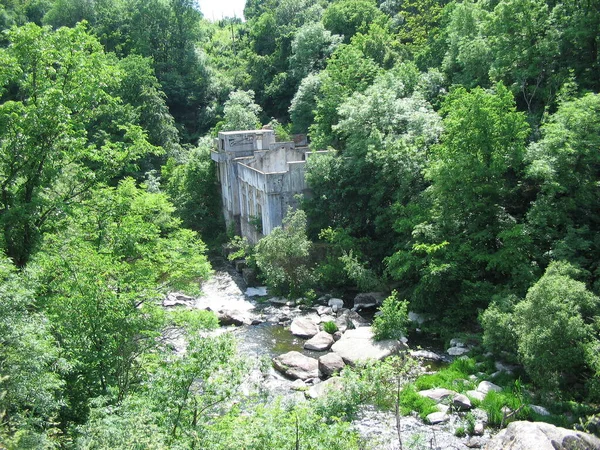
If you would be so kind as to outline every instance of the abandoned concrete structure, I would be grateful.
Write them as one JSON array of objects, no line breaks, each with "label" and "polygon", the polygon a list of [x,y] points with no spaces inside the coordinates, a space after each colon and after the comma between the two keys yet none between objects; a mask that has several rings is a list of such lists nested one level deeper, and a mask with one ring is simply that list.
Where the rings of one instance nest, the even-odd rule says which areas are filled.
[{"label": "abandoned concrete structure", "polygon": [[262,237],[269,234],[274,228],[281,225],[288,207],[297,208],[296,194],[304,194],[307,189],[304,174],[307,152],[307,146],[298,146],[293,142],[276,142],[274,130],[261,130],[220,132],[215,142],[215,148],[211,153],[211,159],[217,163],[217,171],[222,191],[223,211],[228,228],[234,226],[236,233],[247,238],[251,243],[255,243]]}]

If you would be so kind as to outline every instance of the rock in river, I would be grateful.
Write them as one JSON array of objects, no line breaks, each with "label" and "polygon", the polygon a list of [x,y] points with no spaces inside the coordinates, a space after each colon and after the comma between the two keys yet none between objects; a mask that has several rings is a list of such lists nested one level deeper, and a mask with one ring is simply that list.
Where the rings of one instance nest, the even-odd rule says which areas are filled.
[{"label": "rock in river", "polygon": [[312,378],[317,378],[319,374],[318,369],[318,362],[316,359],[308,357],[296,351],[292,351],[273,358],[273,364],[276,370],[291,378],[306,380]]},{"label": "rock in river", "polygon": [[369,360],[381,360],[407,347],[404,342],[396,340],[391,340],[375,341],[373,338],[373,332],[371,327],[362,327],[354,330],[349,330],[344,333],[341,339],[332,345],[332,351],[341,356],[345,363],[352,365]]},{"label": "rock in river", "polygon": [[313,337],[309,340],[304,343],[304,348],[308,350],[321,351],[326,351],[331,347],[334,342],[332,335],[324,331],[320,331]]},{"label": "rock in river", "polygon": [[294,335],[304,338],[310,338],[316,335],[319,331],[319,326],[310,319],[306,317],[298,317],[292,321],[290,328],[290,332]]}]

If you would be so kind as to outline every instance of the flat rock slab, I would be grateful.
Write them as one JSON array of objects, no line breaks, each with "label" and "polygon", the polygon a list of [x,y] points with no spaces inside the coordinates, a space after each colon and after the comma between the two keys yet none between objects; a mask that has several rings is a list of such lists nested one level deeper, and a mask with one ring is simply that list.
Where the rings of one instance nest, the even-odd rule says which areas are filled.
[{"label": "flat rock slab", "polygon": [[296,351],[292,351],[273,358],[273,364],[276,370],[291,378],[305,380],[318,377],[318,362],[316,359],[308,357]]},{"label": "flat rock slab", "polygon": [[535,422],[517,421],[511,423],[490,441],[485,448],[488,450],[557,450],[578,449],[595,450],[600,449],[600,439],[590,434],[585,433],[558,427],[553,425],[541,422]]},{"label": "flat rock slab", "polygon": [[354,330],[349,330],[345,332],[339,341],[335,342],[331,348],[333,352],[337,353],[344,361],[346,364],[353,365],[366,362],[369,360],[381,360],[401,350],[407,348],[406,344],[397,340],[391,340],[375,341],[373,338],[373,332],[371,327],[362,327]]},{"label": "flat rock slab", "polygon": [[316,309],[317,313],[320,315],[331,315],[333,311],[331,307],[327,306],[318,306]]},{"label": "flat rock slab", "polygon": [[338,391],[343,390],[343,383],[341,377],[334,377],[313,386],[306,392],[307,397],[314,399],[321,397],[329,392]]},{"label": "flat rock slab", "polygon": [[447,354],[451,356],[461,356],[469,352],[471,350],[465,347],[452,347],[446,350]]},{"label": "flat rock slab", "polygon": [[295,301],[286,299],[287,298],[281,297],[273,297],[268,300],[271,304],[281,306],[295,306]]},{"label": "flat rock slab", "polygon": [[450,419],[450,416],[444,412],[436,412],[429,414],[426,419],[429,423],[433,425],[446,422]]},{"label": "flat rock slab", "polygon": [[174,292],[176,293],[169,293],[162,303],[163,307],[184,306],[194,306],[196,299],[187,295]]},{"label": "flat rock slab", "polygon": [[318,351],[325,351],[329,349],[333,344],[334,340],[332,335],[324,331],[320,331],[313,337],[309,340],[304,343],[304,349]]},{"label": "flat rock slab", "polygon": [[430,389],[417,392],[420,396],[429,398],[433,400],[437,403],[439,403],[445,399],[449,397],[453,398],[453,397],[458,394],[454,391],[442,388],[438,388],[434,389]]},{"label": "flat rock slab", "polygon": [[319,331],[318,325],[313,322],[310,318],[304,317],[298,317],[293,320],[290,327],[290,331],[293,335],[304,338],[311,338],[316,335]]}]

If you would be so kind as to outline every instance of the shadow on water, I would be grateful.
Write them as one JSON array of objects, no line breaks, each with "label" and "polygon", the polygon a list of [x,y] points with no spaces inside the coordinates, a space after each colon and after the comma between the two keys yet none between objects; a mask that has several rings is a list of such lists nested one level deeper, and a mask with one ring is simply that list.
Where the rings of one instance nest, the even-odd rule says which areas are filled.
[{"label": "shadow on water", "polygon": [[445,353],[444,348],[444,341],[437,336],[412,330],[407,334],[409,345],[412,350],[425,350],[433,352],[442,357],[444,359],[438,360],[433,360],[423,359],[422,364],[426,369],[426,370],[434,372],[444,368],[450,364],[451,360]]}]

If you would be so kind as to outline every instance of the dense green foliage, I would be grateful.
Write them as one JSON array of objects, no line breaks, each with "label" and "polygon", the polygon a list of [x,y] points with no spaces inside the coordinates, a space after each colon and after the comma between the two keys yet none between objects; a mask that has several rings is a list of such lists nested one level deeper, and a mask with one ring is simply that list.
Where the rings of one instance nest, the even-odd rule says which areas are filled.
[{"label": "dense green foliage", "polygon": [[408,322],[408,301],[399,301],[397,292],[393,291],[391,295],[384,300],[379,314],[374,320],[372,326],[375,340],[395,339],[400,339],[406,334]]},{"label": "dense green foliage", "polygon": [[[313,194],[254,250],[256,264],[271,288],[297,296],[318,290],[396,290],[412,310],[428,313],[446,333],[483,328],[483,347],[523,365],[527,381],[559,398],[597,401],[600,397],[600,152],[600,2],[535,0],[457,1],[404,0],[247,0],[244,17],[207,22],[192,0],[8,0],[0,2],[0,446],[11,448],[133,448],[240,448],[293,448],[300,430],[305,448],[351,448],[357,445],[346,424],[330,417],[349,418],[362,396],[382,396],[426,412],[429,407],[408,387],[395,397],[403,365],[366,369],[361,376],[391,383],[373,387],[387,392],[350,389],[326,408],[258,406],[252,415],[229,401],[245,370],[228,339],[201,339],[198,330],[216,325],[214,316],[166,313],[158,304],[168,291],[198,292],[198,282],[211,274],[203,240],[217,248],[225,234],[215,172],[209,154],[216,132],[272,124],[282,140],[292,132],[307,133],[312,150],[333,150],[308,158],[306,179]],[[382,310],[387,336],[403,330],[405,303],[387,301]],[[169,329],[182,330],[190,346],[186,357],[173,353],[163,339]],[[492,421],[502,406],[517,404],[516,393],[492,395],[486,407]]]},{"label": "dense green foliage", "polygon": [[295,297],[302,296],[311,284],[312,271],[310,265],[310,250],[311,244],[306,235],[306,216],[302,210],[288,211],[281,227],[276,227],[270,234],[259,241],[255,248],[254,258],[258,267],[261,271],[267,284],[274,292]]}]

